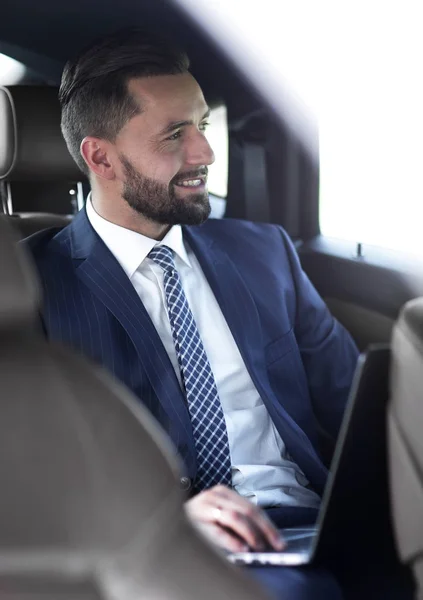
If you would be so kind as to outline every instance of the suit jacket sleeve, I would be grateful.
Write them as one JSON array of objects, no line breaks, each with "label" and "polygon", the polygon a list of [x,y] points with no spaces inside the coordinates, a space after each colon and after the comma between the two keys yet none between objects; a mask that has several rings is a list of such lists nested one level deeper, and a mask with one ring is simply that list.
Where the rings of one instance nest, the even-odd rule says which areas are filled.
[{"label": "suit jacket sleeve", "polygon": [[294,331],[306,373],[313,407],[317,420],[324,431],[334,438],[337,437],[358,357],[358,350],[349,333],[331,314],[326,305],[302,269],[295,249],[287,234],[280,228],[281,233],[289,259],[296,293],[296,312]]}]

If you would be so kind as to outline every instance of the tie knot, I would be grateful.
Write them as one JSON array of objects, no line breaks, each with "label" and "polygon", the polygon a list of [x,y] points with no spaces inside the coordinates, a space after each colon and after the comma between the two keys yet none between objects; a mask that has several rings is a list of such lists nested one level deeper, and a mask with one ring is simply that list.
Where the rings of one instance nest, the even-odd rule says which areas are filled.
[{"label": "tie knot", "polygon": [[157,245],[149,252],[148,257],[161,267],[164,271],[175,271],[175,266],[173,252],[170,248],[164,245]]}]

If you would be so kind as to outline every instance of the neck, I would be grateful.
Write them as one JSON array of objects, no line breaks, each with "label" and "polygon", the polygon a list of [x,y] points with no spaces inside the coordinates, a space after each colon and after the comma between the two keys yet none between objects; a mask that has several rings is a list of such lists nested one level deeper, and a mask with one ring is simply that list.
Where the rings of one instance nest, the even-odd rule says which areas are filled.
[{"label": "neck", "polygon": [[147,219],[131,207],[121,198],[109,198],[103,193],[92,190],[91,199],[94,209],[101,217],[110,222],[158,241],[162,240],[170,228],[170,225],[158,223]]}]

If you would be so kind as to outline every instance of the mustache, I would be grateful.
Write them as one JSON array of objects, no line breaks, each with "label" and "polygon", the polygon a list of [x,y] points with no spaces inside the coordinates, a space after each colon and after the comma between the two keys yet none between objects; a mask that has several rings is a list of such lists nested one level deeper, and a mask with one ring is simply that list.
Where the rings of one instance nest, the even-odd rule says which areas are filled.
[{"label": "mustache", "polygon": [[202,167],[202,168],[189,171],[184,171],[186,172],[179,173],[171,180],[171,184],[178,182],[176,181],[181,181],[185,179],[193,179],[203,177],[207,177],[208,173],[208,168],[206,167]]}]

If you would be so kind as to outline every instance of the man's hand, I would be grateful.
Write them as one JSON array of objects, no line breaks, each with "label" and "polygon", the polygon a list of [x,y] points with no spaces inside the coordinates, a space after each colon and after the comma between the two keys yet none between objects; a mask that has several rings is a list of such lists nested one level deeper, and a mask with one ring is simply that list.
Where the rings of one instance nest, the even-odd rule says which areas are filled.
[{"label": "man's hand", "polygon": [[231,552],[254,551],[262,551],[271,548],[282,551],[285,545],[279,533],[263,511],[258,507],[254,505],[234,491],[222,485],[218,485],[199,494],[185,503],[186,513],[191,519],[205,534],[215,544]]}]

